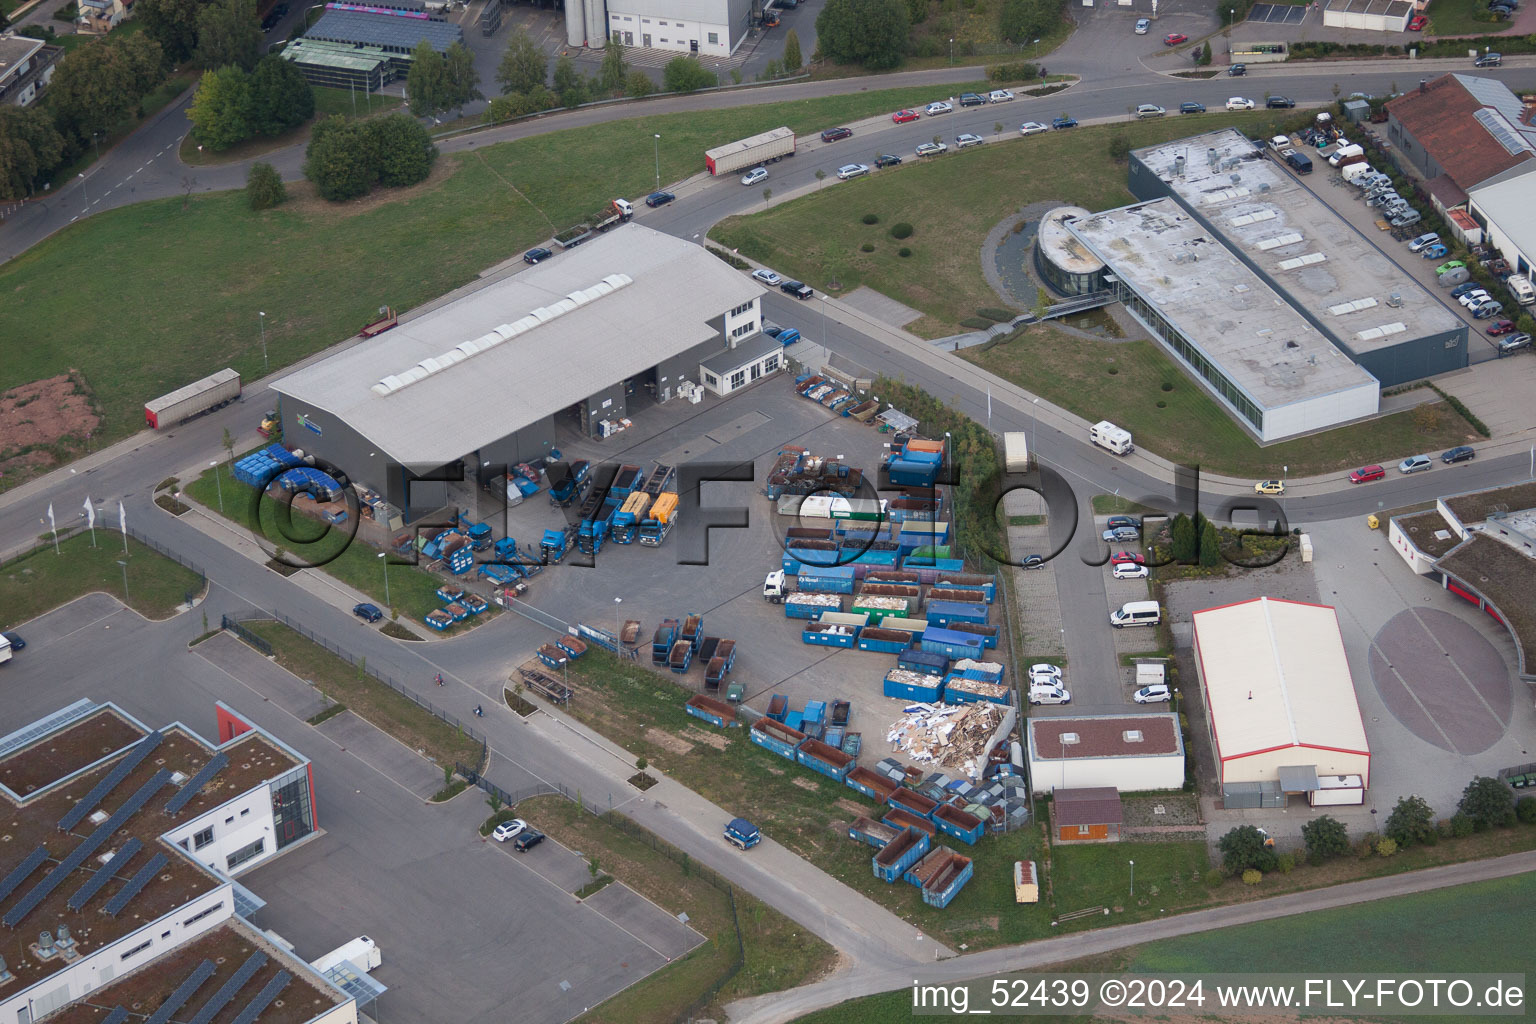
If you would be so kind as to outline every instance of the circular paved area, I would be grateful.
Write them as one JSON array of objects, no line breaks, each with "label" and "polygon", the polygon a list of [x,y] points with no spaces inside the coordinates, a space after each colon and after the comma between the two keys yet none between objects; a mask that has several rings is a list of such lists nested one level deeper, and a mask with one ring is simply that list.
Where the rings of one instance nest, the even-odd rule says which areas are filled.
[{"label": "circular paved area", "polygon": [[1370,653],[1371,674],[1379,694],[1394,717],[1418,737],[1445,750],[1468,756],[1486,750],[1502,737],[1512,719],[1513,687],[1509,669],[1496,649],[1473,626],[1448,612],[1418,607],[1395,615],[1376,635]]}]

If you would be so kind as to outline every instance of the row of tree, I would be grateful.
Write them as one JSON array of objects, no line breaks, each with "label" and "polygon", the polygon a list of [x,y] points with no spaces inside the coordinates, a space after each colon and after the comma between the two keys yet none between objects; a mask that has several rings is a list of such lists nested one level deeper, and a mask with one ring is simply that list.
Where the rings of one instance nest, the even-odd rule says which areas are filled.
[{"label": "row of tree", "polygon": [[[913,48],[909,27],[926,19],[931,0],[827,0],[816,20],[818,48],[821,54],[837,63],[861,65],[873,71],[896,67]],[[1056,27],[1063,15],[1066,0],[1003,0],[999,13],[998,36],[1018,46],[1038,39]],[[786,69],[791,72],[798,69],[798,63]],[[931,37],[922,42],[932,45]]]},{"label": "row of tree", "polygon": [[201,144],[215,151],[222,150],[256,135],[278,136],[302,124],[314,115],[315,100],[312,88],[295,65],[275,54],[262,57],[250,73],[237,64],[206,72],[200,82],[187,114],[193,125],[193,135]]},{"label": "row of tree", "polygon": [[406,91],[411,113],[421,117],[431,116],[441,112],[461,108],[466,104],[484,98],[479,89],[479,75],[474,66],[472,53],[461,43],[455,42],[441,55],[427,40],[421,40],[412,52],[412,63],[407,77]]},{"label": "row of tree", "polygon": [[395,113],[386,116],[358,121],[335,114],[315,123],[303,171],[322,197],[333,202],[365,196],[376,184],[392,187],[408,186],[424,180],[430,173],[438,152],[424,126],[410,115]]}]

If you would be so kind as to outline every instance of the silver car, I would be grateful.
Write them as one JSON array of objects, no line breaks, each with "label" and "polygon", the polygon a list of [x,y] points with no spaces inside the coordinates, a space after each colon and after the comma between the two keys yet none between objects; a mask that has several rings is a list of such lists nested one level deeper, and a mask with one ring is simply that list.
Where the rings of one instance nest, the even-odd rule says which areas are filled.
[{"label": "silver car", "polygon": [[1164,107],[1153,104],[1141,104],[1136,108],[1135,115],[1137,119],[1141,119],[1161,117],[1167,113]]},{"label": "silver car", "polygon": [[759,166],[748,171],[741,179],[741,184],[745,186],[749,186],[757,184],[767,180],[769,176],[768,171],[763,167]]},{"label": "silver car", "polygon": [[1430,457],[1426,455],[1415,455],[1401,461],[1398,468],[1400,473],[1407,474],[1431,469],[1433,463]]}]

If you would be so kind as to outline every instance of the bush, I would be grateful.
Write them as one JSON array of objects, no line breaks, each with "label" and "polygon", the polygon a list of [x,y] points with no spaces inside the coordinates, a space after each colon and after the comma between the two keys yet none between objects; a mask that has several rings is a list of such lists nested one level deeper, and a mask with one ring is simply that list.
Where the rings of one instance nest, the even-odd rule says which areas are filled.
[{"label": "bush", "polygon": [[907,258],[911,256],[913,251],[910,247],[903,247],[898,250],[898,256],[902,258]]},{"label": "bush", "polygon": [[1398,851],[1398,844],[1389,837],[1381,839],[1377,844],[1376,853],[1383,858],[1387,858],[1392,856]]},{"label": "bush", "polygon": [[403,113],[395,113],[365,122],[377,162],[380,183],[388,187],[401,187],[415,184],[427,178],[438,153],[425,127],[415,119]]},{"label": "bush", "polygon": [[891,229],[891,233],[892,237],[898,240],[902,240],[911,237],[915,231],[911,223],[901,222],[894,225]]},{"label": "bush", "polygon": [[1458,806],[1458,814],[1465,816],[1471,820],[1476,831],[1483,831],[1496,826],[1512,825],[1516,819],[1513,792],[1507,784],[1496,778],[1480,776],[1474,778],[1465,789]]},{"label": "bush", "polygon": [[665,67],[663,73],[663,88],[669,92],[687,93],[714,86],[718,84],[717,76],[707,70],[697,58],[680,56],[671,60]]},{"label": "bush", "polygon": [[993,307],[983,307],[976,310],[978,315],[999,323],[1011,322],[1015,314],[1007,310]]},{"label": "bush", "polygon": [[1123,133],[1117,133],[1110,138],[1108,145],[1108,151],[1111,159],[1118,163],[1126,160],[1132,147],[1129,138]]},{"label": "bush", "polygon": [[1354,851],[1357,856],[1362,859],[1368,858],[1374,854],[1380,837],[1373,832],[1367,834],[1354,844]]},{"label": "bush", "polygon": [[1428,385],[1459,414],[1485,439],[1491,436],[1489,429],[1481,420],[1472,413],[1460,399],[1443,391],[1439,386],[1432,382]]},{"label": "bush", "polygon": [[1475,824],[1469,816],[1458,812],[1450,820],[1451,834],[1456,838],[1464,838],[1471,835],[1475,829]]},{"label": "bush", "polygon": [[1257,869],[1253,868],[1243,870],[1241,877],[1243,883],[1250,886],[1254,886],[1260,883],[1263,877],[1263,873]]},{"label": "bush", "polygon": [[78,18],[78,8],[76,4],[71,2],[57,9],[52,16],[56,20],[73,23]]},{"label": "bush", "polygon": [[1164,392],[1170,392],[1174,390],[1174,384],[1170,382],[1164,382],[1161,386],[1161,390]]},{"label": "bush", "polygon": [[879,223],[879,216],[873,213],[867,213],[862,217],[862,222],[867,225],[873,225]]},{"label": "bush", "polygon": [[258,161],[251,166],[248,176],[246,191],[249,204],[252,210],[263,210],[277,206],[286,200],[286,191],[280,175],[270,163]]},{"label": "bush", "polygon": [[1277,862],[1278,868],[1282,874],[1288,874],[1296,867],[1296,860],[1294,855],[1290,853],[1283,853],[1277,856]]},{"label": "bush", "polygon": [[861,245],[861,251],[865,253],[871,253],[875,251],[875,247],[871,242],[866,242]]},{"label": "bush", "polygon": [[1515,809],[1517,818],[1521,823],[1530,824],[1536,823],[1536,797],[1528,795],[1520,797],[1516,802]]},{"label": "bush", "polygon": [[1292,857],[1294,865],[1298,867],[1305,866],[1308,862],[1308,851],[1304,845],[1288,855]]},{"label": "bush", "polygon": [[1220,869],[1212,868],[1207,871],[1203,877],[1204,884],[1209,888],[1213,889],[1220,886],[1223,881],[1223,876]]},{"label": "bush", "polygon": [[634,70],[626,77],[624,91],[627,96],[633,98],[643,98],[650,95],[656,90],[656,85],[644,71]]},{"label": "bush", "polygon": [[1016,82],[1031,81],[1037,77],[1038,71],[1036,65],[1029,63],[1019,63],[990,66],[987,70],[988,79],[995,82]]}]

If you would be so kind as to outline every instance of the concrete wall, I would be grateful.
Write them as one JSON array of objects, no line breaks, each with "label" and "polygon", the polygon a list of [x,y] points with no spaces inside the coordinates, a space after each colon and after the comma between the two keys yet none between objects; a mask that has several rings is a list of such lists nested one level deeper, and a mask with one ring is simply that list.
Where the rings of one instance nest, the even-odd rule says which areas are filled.
[{"label": "concrete wall", "polygon": [[1374,382],[1368,382],[1357,387],[1266,410],[1264,417],[1263,441],[1267,442],[1315,430],[1322,426],[1344,423],[1374,415],[1379,411],[1380,386]]},{"label": "concrete wall", "polygon": [[[650,35],[649,45],[653,48],[686,53],[695,52],[701,57],[728,57],[744,39],[750,27],[751,0],[611,0],[606,20],[608,34],[618,33],[626,46],[645,46],[644,37]],[[599,41],[588,41],[591,46],[601,46]]]},{"label": "concrete wall", "polygon": [[[277,852],[271,796],[266,784],[245,793],[166,833],[167,838],[183,847],[189,857],[218,873],[229,875],[240,873],[268,859]],[[260,854],[232,868],[226,863],[229,855],[258,841],[264,841],[264,848]],[[198,849],[195,842],[197,833],[212,829],[212,842]]]}]

